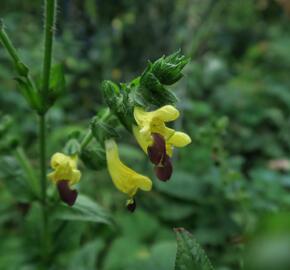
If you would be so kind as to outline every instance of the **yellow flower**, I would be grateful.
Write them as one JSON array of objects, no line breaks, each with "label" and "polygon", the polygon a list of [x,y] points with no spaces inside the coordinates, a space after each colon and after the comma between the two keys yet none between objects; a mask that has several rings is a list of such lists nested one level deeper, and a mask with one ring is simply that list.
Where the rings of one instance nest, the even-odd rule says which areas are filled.
[{"label": "yellow flower", "polygon": [[81,173],[77,168],[77,163],[78,159],[76,155],[74,156],[68,156],[64,154],[60,153],[56,153],[52,156],[51,161],[51,166],[54,171],[49,174],[48,175],[49,179],[54,183],[56,183],[61,180],[65,180],[69,182],[70,185],[74,185],[74,184],[78,183],[81,177]]},{"label": "yellow flower", "polygon": [[69,205],[73,205],[77,197],[77,191],[71,189],[71,186],[79,182],[81,177],[81,172],[77,168],[77,160],[78,160],[77,156],[68,156],[61,153],[55,153],[51,159],[51,166],[54,171],[48,174],[48,178],[57,185],[58,191],[60,196],[62,200]]},{"label": "yellow flower", "polygon": [[154,143],[152,136],[152,134],[156,133],[161,135],[164,139],[166,143],[166,151],[167,155],[172,156],[173,147],[183,147],[187,145],[191,142],[191,138],[185,133],[176,131],[173,129],[166,127],[165,123],[176,120],[179,116],[179,112],[176,108],[171,105],[166,105],[156,110],[149,112],[144,111],[144,109],[140,107],[134,107],[134,117],[138,125],[139,126],[133,126],[133,132],[136,139],[139,144],[146,154],[148,147]]},{"label": "yellow flower", "polygon": [[113,182],[117,189],[124,193],[128,195],[129,199],[127,202],[128,210],[135,210],[131,209],[135,202],[133,198],[139,189],[146,191],[150,191],[152,187],[152,181],[147,177],[139,174],[122,163],[119,157],[118,148],[116,142],[112,139],[105,141],[107,165],[108,170]]},{"label": "yellow flower", "polygon": [[185,133],[166,127],[166,123],[176,120],[179,116],[179,111],[171,105],[166,105],[154,111],[146,112],[142,107],[134,107],[134,117],[138,126],[133,125],[133,132],[137,141],[145,153],[147,153],[152,163],[155,164],[155,172],[158,178],[163,181],[166,181],[170,179],[173,169],[170,157],[172,157],[174,147],[183,147],[191,142],[191,138]]}]

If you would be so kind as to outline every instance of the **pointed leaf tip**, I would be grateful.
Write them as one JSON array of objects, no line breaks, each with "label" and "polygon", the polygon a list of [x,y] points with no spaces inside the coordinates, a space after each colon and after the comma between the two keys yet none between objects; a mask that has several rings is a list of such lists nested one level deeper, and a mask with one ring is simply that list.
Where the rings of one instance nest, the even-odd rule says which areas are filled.
[{"label": "pointed leaf tip", "polygon": [[174,270],[194,270],[192,269],[201,270],[214,270],[214,269],[204,250],[202,248],[191,234],[183,228],[175,228],[174,230],[176,234],[177,240],[177,252],[175,266]]}]

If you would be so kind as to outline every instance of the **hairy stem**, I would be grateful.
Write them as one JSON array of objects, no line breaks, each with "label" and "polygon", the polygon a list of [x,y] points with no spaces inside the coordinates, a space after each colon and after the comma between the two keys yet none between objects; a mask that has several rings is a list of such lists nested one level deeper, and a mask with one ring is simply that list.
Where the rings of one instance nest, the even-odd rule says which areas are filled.
[{"label": "hairy stem", "polygon": [[55,24],[56,4],[56,0],[45,0],[45,19],[44,36],[45,34],[44,48],[43,73],[43,78],[42,76],[43,83],[41,91],[42,91],[42,104],[43,108],[46,108],[46,103],[49,89],[50,75],[51,70],[52,54],[53,43],[54,33]]},{"label": "hairy stem", "polygon": [[44,54],[43,65],[42,84],[42,88],[40,89],[41,99],[41,104],[42,110],[39,114],[39,140],[40,162],[40,166],[41,174],[40,172],[41,189],[43,209],[43,246],[44,244],[43,257],[44,263],[48,263],[49,249],[48,225],[47,204],[47,180],[46,173],[47,175],[46,160],[46,122],[47,102],[49,87],[51,68],[52,58],[53,40],[55,20],[56,0],[45,0],[45,8],[44,43]]}]

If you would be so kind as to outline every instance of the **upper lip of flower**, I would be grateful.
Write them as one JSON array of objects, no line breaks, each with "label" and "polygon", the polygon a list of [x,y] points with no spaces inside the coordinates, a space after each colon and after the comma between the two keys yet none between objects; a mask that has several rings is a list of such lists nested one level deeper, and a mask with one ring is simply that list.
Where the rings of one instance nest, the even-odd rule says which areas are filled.
[{"label": "upper lip of flower", "polygon": [[190,143],[191,139],[186,133],[180,132],[170,128],[166,127],[165,123],[176,120],[179,116],[179,112],[176,108],[171,105],[166,105],[156,110],[150,112],[146,112],[143,108],[139,107],[134,107],[134,115],[136,122],[138,126],[133,126],[133,132],[135,136],[143,151],[147,153],[148,147],[152,145],[153,141],[152,134],[155,133],[159,134],[165,138],[166,144],[166,150],[168,155],[171,156],[172,154],[172,146],[183,147]]},{"label": "upper lip of flower", "polygon": [[138,173],[128,167],[124,164],[122,162],[119,157],[118,148],[116,142],[112,139],[110,139],[105,141],[107,164],[108,170],[110,174],[114,184],[120,191],[126,194],[131,198],[135,196],[136,192],[140,189],[144,191],[150,191],[152,187],[152,183],[149,178]]},{"label": "upper lip of flower", "polygon": [[60,153],[55,153],[51,159],[51,166],[54,171],[48,174],[49,179],[54,182],[57,186],[58,191],[60,196],[62,200],[70,206],[72,206],[75,202],[78,194],[77,190],[72,190],[70,187],[80,181],[81,176],[81,172],[77,168],[77,156],[68,156],[64,154]]},{"label": "upper lip of flower", "polygon": [[77,156],[68,156],[61,153],[56,153],[52,156],[51,161],[51,167],[52,167],[54,171],[48,174],[48,177],[55,183],[56,183],[61,180],[65,180],[69,181],[70,186],[75,184],[78,183],[81,177],[81,173],[77,168]]}]

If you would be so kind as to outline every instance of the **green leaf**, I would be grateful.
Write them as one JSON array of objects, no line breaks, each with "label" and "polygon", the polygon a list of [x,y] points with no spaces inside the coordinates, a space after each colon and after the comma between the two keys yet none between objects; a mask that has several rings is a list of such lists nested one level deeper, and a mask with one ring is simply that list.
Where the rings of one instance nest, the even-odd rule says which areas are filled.
[{"label": "green leaf", "polygon": [[91,128],[93,136],[94,136],[99,143],[103,145],[103,144],[106,139],[115,138],[119,137],[119,136],[115,128],[116,126],[117,125],[108,124],[110,123],[104,121],[97,116],[95,117],[94,117],[91,123]]},{"label": "green leaf", "polygon": [[156,181],[156,188],[161,191],[161,192],[176,198],[184,200],[193,201],[197,201],[203,198],[203,192],[202,188],[205,186],[201,183],[200,179],[197,179],[194,175],[181,171],[176,171],[173,175],[171,180],[165,183],[160,181]]},{"label": "green leaf", "polygon": [[64,148],[64,152],[68,155],[75,155],[80,153],[81,149],[80,145],[77,139],[73,138],[69,140],[66,144]]},{"label": "green leaf", "polygon": [[149,70],[145,72],[142,76],[140,80],[140,87],[138,91],[142,95],[144,100],[148,103],[148,105],[152,104],[156,106],[160,107],[167,104],[174,104],[177,102],[177,98],[174,93],[170,91],[163,86],[155,75]]},{"label": "green leaf", "polygon": [[17,81],[21,93],[31,108],[38,110],[40,109],[40,98],[34,87],[34,86],[30,80],[26,77],[22,76],[19,76],[14,79]]},{"label": "green leaf", "polygon": [[22,76],[27,77],[29,73],[29,68],[23,63],[19,61],[19,62],[16,63],[16,69],[19,75]]},{"label": "green leaf", "polygon": [[16,201],[23,202],[27,202],[31,201],[33,197],[33,193],[29,185],[27,180],[24,175],[25,175],[23,171],[20,167],[19,164],[14,157],[8,156],[3,156],[0,160],[0,178],[3,182],[5,186],[13,196],[14,197]]},{"label": "green leaf", "polygon": [[[42,247],[43,235],[44,230],[42,218],[43,213],[42,212],[42,207],[40,203],[35,201],[31,205],[27,214],[25,217],[24,222],[25,233],[24,238],[24,242],[26,246],[30,246],[29,251],[29,252],[32,257],[35,256],[40,256],[41,252],[42,252],[40,247]],[[30,244],[33,243],[33,245]]]},{"label": "green leaf", "polygon": [[175,266],[175,270],[214,270],[214,269],[205,252],[204,251],[195,239],[189,232],[182,228],[176,228],[175,231],[177,239],[177,250]]},{"label": "green leaf", "polygon": [[71,260],[70,260],[68,269],[73,270],[96,270],[97,254],[100,253],[100,252],[104,245],[103,241],[99,239],[98,239],[87,243],[80,248],[75,252],[74,252],[72,257],[71,255]]},{"label": "green leaf", "polygon": [[55,218],[63,220],[70,220],[90,222],[98,223],[102,223],[111,225],[112,223],[112,219],[108,212],[97,203],[88,197],[84,195],[78,195],[77,200],[73,207],[64,206],[64,205],[60,206],[55,215]]},{"label": "green leaf", "polygon": [[54,65],[51,70],[50,83],[50,89],[54,94],[58,96],[62,94],[65,90],[65,77],[63,67],[61,64],[56,64],[58,65]]},{"label": "green leaf", "polygon": [[92,147],[88,147],[84,149],[83,149],[81,153],[81,158],[85,165],[87,167],[94,170],[100,170],[106,167],[106,158],[104,149],[100,147],[90,148]]}]

